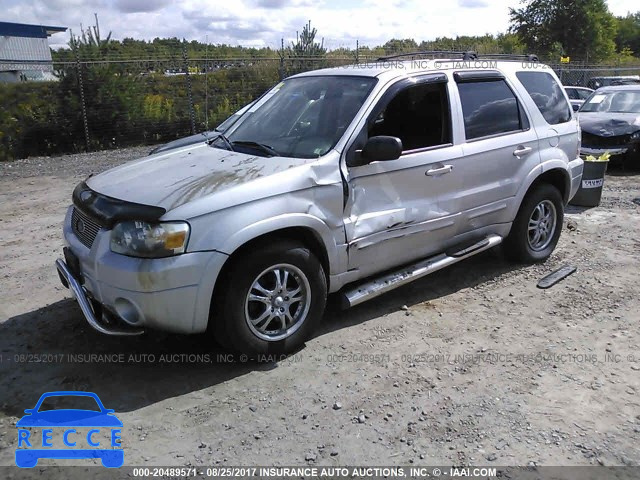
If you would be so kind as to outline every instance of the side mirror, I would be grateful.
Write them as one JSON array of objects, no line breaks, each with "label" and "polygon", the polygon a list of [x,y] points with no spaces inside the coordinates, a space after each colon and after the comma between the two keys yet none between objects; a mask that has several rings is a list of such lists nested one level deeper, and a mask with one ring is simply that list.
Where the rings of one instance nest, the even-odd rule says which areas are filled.
[{"label": "side mirror", "polygon": [[572,106],[574,112],[576,112],[580,109],[580,105],[574,104]]},{"label": "side mirror", "polygon": [[358,165],[363,165],[377,161],[386,161],[398,159],[401,156],[403,147],[402,142],[399,138],[390,136],[376,136],[369,139],[360,153],[361,159]]}]

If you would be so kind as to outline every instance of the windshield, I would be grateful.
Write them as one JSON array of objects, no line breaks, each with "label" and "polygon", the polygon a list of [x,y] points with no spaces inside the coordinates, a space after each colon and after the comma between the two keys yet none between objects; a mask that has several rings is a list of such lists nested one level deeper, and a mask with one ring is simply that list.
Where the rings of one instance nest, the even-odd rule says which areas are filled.
[{"label": "windshield", "polygon": [[[333,76],[309,76],[286,80],[277,86],[251,109],[248,114],[243,116],[228,135],[228,140],[234,150],[246,153],[268,156],[276,155],[297,158],[316,158],[325,154],[339,141],[370,93],[377,80],[371,77]],[[215,141],[214,146],[225,148],[223,141]]]},{"label": "windshield", "polygon": [[596,92],[585,102],[580,110],[582,112],[597,112],[620,113],[640,113],[640,90],[638,91],[597,92]]}]

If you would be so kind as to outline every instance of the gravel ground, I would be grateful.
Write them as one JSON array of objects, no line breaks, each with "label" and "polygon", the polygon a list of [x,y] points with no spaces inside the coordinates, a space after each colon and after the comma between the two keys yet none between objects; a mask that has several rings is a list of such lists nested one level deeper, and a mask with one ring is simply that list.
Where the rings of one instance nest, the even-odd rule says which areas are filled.
[{"label": "gravel ground", "polygon": [[[111,338],[93,332],[85,323],[78,308],[58,281],[53,264],[62,247],[60,225],[74,186],[88,175],[148,153],[145,148],[35,159],[0,164],[0,280],[0,465],[12,465],[17,441],[15,423],[45,390],[87,390],[96,392],[124,423],[125,465],[576,465],[640,465],[640,296],[638,292],[638,269],[640,265],[640,207],[632,199],[640,197],[639,174],[612,172],[607,176],[602,206],[589,210],[570,208],[558,248],[546,265],[522,266],[508,264],[497,250],[485,253],[353,309],[341,311],[331,302],[321,332],[296,354],[278,362],[251,363],[231,359],[213,347],[206,336],[178,336],[155,333],[139,338]],[[577,266],[578,272],[547,291],[535,288],[538,279],[565,264]],[[89,354],[117,355],[109,359]]]},{"label": "gravel ground", "polygon": [[55,157],[34,157],[8,162],[0,162],[0,176],[4,179],[15,179],[31,177],[44,177],[51,176],[62,177],[87,176],[92,173],[98,173],[130,160],[146,156],[153,147],[147,146],[126,149],[108,150],[97,152],[73,154]]}]

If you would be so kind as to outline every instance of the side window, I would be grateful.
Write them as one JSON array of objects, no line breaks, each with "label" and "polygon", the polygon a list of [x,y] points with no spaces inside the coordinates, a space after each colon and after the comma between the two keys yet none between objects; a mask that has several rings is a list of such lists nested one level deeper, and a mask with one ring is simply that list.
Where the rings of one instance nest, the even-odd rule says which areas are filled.
[{"label": "side window", "polygon": [[503,79],[488,81],[472,81],[460,83],[458,85],[463,113],[466,136],[467,140],[475,139],[488,136],[523,130],[524,123],[519,104],[514,94]]},{"label": "side window", "polygon": [[394,136],[401,139],[404,152],[451,143],[450,120],[450,112],[445,83],[428,83],[409,87],[397,93],[375,119],[368,129],[368,137],[383,135]]},{"label": "side window", "polygon": [[577,90],[578,94],[578,98],[582,100],[586,100],[591,95],[592,91],[584,89],[579,89]]},{"label": "side window", "polygon": [[561,87],[549,73],[543,72],[519,72],[515,74],[530,95],[540,112],[548,123],[552,125],[568,122],[572,117],[572,111],[562,92]]},{"label": "side window", "polygon": [[579,90],[571,88],[565,88],[566,91],[569,98],[569,99],[574,100],[579,100],[580,98]]}]

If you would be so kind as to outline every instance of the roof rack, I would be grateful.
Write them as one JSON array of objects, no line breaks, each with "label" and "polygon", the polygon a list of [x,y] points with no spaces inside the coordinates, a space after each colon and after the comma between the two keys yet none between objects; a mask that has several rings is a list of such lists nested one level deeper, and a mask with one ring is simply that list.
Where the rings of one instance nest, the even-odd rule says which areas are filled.
[{"label": "roof rack", "polygon": [[[441,56],[438,58],[450,58],[460,56],[463,61],[471,61],[479,59],[480,55],[474,51],[446,51],[435,50],[431,51],[420,51],[397,54],[380,57],[375,61],[384,61],[396,59],[407,58],[411,59],[419,57],[428,56],[432,57]],[[538,62],[539,60],[538,56],[534,54],[483,54],[481,58],[494,58],[508,60],[524,60],[532,62]]]}]

